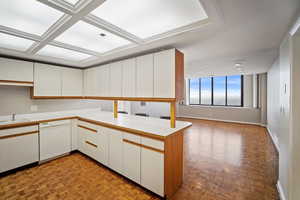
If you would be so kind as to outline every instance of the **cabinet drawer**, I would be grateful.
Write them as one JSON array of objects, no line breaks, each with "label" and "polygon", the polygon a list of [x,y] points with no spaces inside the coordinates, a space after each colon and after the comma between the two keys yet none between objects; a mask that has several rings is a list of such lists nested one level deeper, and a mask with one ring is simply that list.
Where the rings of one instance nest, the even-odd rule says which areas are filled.
[{"label": "cabinet drawer", "polygon": [[140,144],[141,142],[141,136],[136,135],[128,133],[123,133],[123,139],[128,140],[132,142],[134,142]]},{"label": "cabinet drawer", "polygon": [[1,137],[3,138],[7,136],[18,136],[19,134],[23,134],[33,132],[38,132],[38,126],[25,126],[27,127],[22,127],[6,129],[0,130],[0,139]]},{"label": "cabinet drawer", "polygon": [[98,130],[99,126],[94,124],[82,121],[79,120],[78,122],[78,126],[82,126],[82,128],[87,128],[85,129],[95,132],[99,131]]},{"label": "cabinet drawer", "polygon": [[146,146],[154,148],[154,149],[158,149],[159,150],[164,151],[164,142],[148,138],[144,137],[142,137],[141,140],[141,144]]}]

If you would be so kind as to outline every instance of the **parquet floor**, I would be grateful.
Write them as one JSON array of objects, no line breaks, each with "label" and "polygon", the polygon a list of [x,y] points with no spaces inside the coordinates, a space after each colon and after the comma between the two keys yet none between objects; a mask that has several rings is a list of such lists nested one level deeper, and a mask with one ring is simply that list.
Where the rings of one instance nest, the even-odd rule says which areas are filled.
[{"label": "parquet floor", "polygon": [[[193,126],[187,129],[184,136],[184,182],[181,188],[172,198],[172,200],[279,200],[275,185],[277,180],[278,156],[264,128],[256,126],[217,122],[212,121],[185,119],[180,119],[193,122]],[[151,200],[158,199],[156,196],[144,190],[138,186],[105,168],[79,153],[77,153],[64,157],[39,166],[28,169],[0,178],[0,200],[42,199],[57,200],[95,200],[99,199],[104,200],[125,200],[129,199],[144,200]]]}]

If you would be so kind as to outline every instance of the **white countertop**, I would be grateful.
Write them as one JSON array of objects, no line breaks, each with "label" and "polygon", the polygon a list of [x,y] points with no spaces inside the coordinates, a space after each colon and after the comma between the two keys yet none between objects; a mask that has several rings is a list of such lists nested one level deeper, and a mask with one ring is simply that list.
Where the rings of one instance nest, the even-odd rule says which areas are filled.
[{"label": "white countertop", "polygon": [[[182,121],[176,121],[176,128],[170,128],[170,120],[149,117],[145,117],[132,115],[122,114],[118,114],[118,118],[114,118],[112,112],[105,112],[98,109],[86,109],[84,110],[77,110],[54,112],[39,113],[29,114],[17,115],[15,122],[0,123],[0,128],[2,124],[3,125],[18,123],[23,122],[29,122],[49,120],[53,119],[71,117],[80,117],[86,119],[113,125],[126,128],[132,129],[161,136],[167,136],[178,131],[183,129],[191,125],[191,123]],[[10,116],[0,116],[0,120],[8,120]]]}]

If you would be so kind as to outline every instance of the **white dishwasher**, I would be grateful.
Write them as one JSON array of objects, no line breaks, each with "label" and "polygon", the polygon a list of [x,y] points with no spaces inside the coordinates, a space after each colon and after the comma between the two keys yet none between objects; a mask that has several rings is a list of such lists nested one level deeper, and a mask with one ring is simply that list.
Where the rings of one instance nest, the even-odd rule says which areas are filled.
[{"label": "white dishwasher", "polygon": [[67,153],[71,151],[71,120],[60,120],[62,121],[57,121],[41,123],[39,124],[40,132],[40,161],[47,160]]}]

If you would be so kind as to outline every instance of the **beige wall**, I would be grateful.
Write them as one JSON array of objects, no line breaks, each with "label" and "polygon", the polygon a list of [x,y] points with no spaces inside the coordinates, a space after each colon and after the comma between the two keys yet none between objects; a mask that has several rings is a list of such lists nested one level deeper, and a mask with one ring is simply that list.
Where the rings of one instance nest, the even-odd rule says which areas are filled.
[{"label": "beige wall", "polygon": [[103,110],[111,110],[112,106],[112,102],[108,101],[88,100],[34,100],[30,99],[29,87],[7,86],[0,86],[0,115],[9,115],[13,113],[19,114],[23,114],[32,113],[31,109],[30,109],[32,105],[36,105],[38,108],[38,112],[47,112],[67,110],[78,109],[93,108],[97,108],[102,107]]}]

